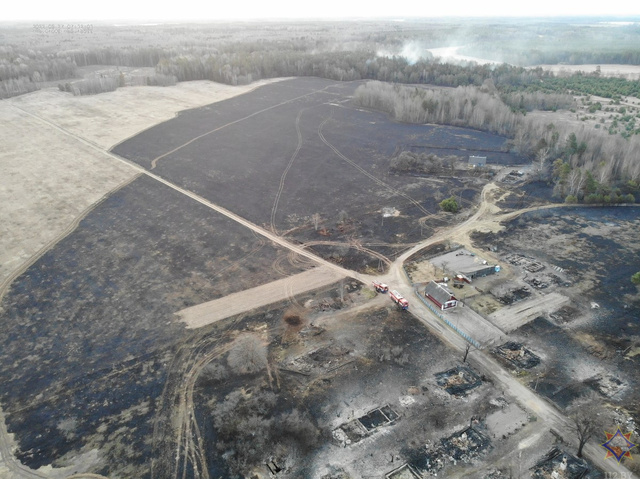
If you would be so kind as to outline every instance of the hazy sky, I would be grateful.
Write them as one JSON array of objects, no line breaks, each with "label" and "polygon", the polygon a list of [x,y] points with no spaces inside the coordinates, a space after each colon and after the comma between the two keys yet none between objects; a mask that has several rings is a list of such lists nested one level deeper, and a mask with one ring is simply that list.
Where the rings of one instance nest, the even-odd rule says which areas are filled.
[{"label": "hazy sky", "polygon": [[19,20],[32,21],[41,20],[58,21],[105,20],[162,20],[166,21],[268,18],[290,18],[403,17],[472,16],[524,16],[605,15],[640,15],[640,2],[624,1],[602,2],[578,2],[574,0],[559,0],[510,1],[492,0],[420,1],[400,2],[372,0],[364,1],[327,0],[314,2],[303,0],[286,1],[282,0],[246,0],[242,1],[224,0],[188,0],[144,2],[127,0],[109,0],[105,1],[85,0],[36,0],[32,2],[22,1],[8,2],[3,6],[0,20],[11,21]]}]

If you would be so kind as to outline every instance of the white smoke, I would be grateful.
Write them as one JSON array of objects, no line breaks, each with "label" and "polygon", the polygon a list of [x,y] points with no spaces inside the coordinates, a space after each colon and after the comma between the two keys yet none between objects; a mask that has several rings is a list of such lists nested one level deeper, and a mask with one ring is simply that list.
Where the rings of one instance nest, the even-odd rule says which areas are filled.
[{"label": "white smoke", "polygon": [[432,58],[432,54],[419,43],[414,41],[410,41],[405,43],[399,51],[392,51],[387,49],[377,50],[377,56],[388,57],[399,56],[405,58],[408,63],[412,65],[421,60],[427,60]]}]

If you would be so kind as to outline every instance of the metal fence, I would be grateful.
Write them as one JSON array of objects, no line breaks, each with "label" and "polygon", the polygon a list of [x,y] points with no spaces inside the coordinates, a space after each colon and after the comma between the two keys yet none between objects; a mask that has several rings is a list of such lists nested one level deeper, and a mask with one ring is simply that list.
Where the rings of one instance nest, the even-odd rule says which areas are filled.
[{"label": "metal fence", "polygon": [[416,296],[438,317],[442,320],[458,334],[462,337],[467,341],[478,349],[482,349],[481,344],[475,340],[465,332],[461,330],[450,321],[442,315],[440,311],[436,309],[433,305],[428,302],[428,300],[421,295],[418,290],[414,289]]}]

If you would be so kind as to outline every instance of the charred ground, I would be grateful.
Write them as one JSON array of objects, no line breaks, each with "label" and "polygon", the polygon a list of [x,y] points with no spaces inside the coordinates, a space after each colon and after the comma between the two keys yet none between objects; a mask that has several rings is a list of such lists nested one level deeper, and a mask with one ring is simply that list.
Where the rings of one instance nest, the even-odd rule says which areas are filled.
[{"label": "charred ground", "polygon": [[[639,221],[636,208],[564,208],[525,214],[507,224],[505,230],[497,234],[475,234],[477,246],[494,248],[505,263],[516,254],[545,268],[538,273],[524,272],[525,276],[550,275],[564,278],[558,282],[551,281],[542,291],[554,289],[569,297],[570,302],[556,311],[550,311],[510,334],[511,339],[525,345],[541,356],[541,362],[532,372],[521,374],[531,387],[563,408],[594,391],[611,407],[628,412],[620,414],[627,427],[633,429],[640,419],[640,407],[637,401],[640,385],[637,349],[640,344],[640,302],[637,289],[629,279],[638,268],[639,246],[635,239]],[[537,290],[533,283],[526,285],[531,293]]]},{"label": "charred ground", "polygon": [[[4,346],[1,353],[2,403],[8,419],[8,429],[19,438],[18,459],[34,468],[62,459],[67,452],[108,445],[103,472],[109,474],[132,465],[142,465],[150,460],[146,438],[152,429],[155,403],[163,388],[167,364],[171,361],[174,346],[190,335],[173,315],[180,309],[267,282],[284,274],[299,272],[301,268],[280,259],[287,254],[246,229],[149,178],[140,177],[99,204],[80,224],[77,229],[48,252],[13,283],[2,300],[0,340]],[[279,270],[271,269],[276,262]]]},{"label": "charred ground", "polygon": [[[176,118],[144,132],[114,148],[113,152],[130,160],[256,223],[277,231],[300,243],[321,240],[344,242],[354,238],[378,252],[387,244],[396,250],[430,235],[433,229],[450,223],[451,217],[440,213],[438,202],[454,194],[467,206],[474,203],[485,179],[457,173],[417,177],[409,172],[399,174],[390,172],[391,159],[399,152],[415,150],[440,155],[446,146],[448,155],[458,155],[465,167],[469,155],[487,155],[486,150],[495,151],[497,156],[488,161],[519,163],[523,159],[505,151],[505,138],[467,129],[429,125],[412,125],[393,122],[384,114],[357,109],[351,106],[350,98],[359,82],[338,83],[319,79],[303,78],[279,82],[218,104],[184,112]],[[383,219],[382,208],[395,208],[397,215]],[[370,258],[363,269],[376,265],[378,259]],[[326,257],[333,255],[318,249],[318,253]]]}]

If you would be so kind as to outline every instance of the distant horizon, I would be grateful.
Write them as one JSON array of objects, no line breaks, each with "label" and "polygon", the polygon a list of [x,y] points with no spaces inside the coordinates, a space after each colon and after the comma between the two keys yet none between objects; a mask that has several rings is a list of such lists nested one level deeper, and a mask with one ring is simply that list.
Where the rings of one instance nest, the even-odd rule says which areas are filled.
[{"label": "distant horizon", "polygon": [[228,22],[266,22],[270,23],[281,22],[342,22],[365,21],[412,22],[437,22],[453,20],[479,21],[494,20],[515,20],[532,21],[539,20],[550,21],[557,20],[561,21],[580,20],[601,21],[601,23],[617,23],[629,25],[640,23],[640,13],[631,15],[542,15],[520,16],[510,15],[474,16],[448,15],[427,17],[423,16],[402,17],[398,16],[382,16],[376,17],[372,16],[334,17],[258,17],[200,18],[196,19],[180,18],[169,19],[165,18],[58,18],[0,19],[0,25],[17,24],[30,24],[34,22],[65,23],[91,22],[102,25],[111,25],[115,24],[146,26],[181,24],[206,24]]},{"label": "distant horizon", "polygon": [[510,19],[515,18],[640,18],[640,4],[630,5],[626,2],[611,2],[604,5],[600,3],[588,5],[575,2],[561,3],[551,0],[540,0],[534,3],[527,4],[495,0],[484,2],[461,0],[455,3],[434,5],[414,4],[391,5],[374,2],[342,2],[335,0],[328,0],[319,5],[294,4],[276,0],[269,2],[251,0],[222,4],[204,4],[190,0],[174,4],[142,4],[117,0],[104,4],[75,0],[71,0],[61,3],[36,0],[35,3],[14,3],[6,6],[0,23],[41,22],[89,22],[200,23],[223,21],[291,21],[416,20],[455,18],[479,19],[498,18]]}]

